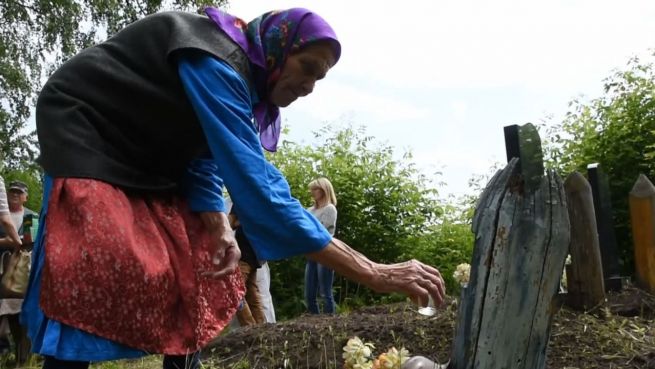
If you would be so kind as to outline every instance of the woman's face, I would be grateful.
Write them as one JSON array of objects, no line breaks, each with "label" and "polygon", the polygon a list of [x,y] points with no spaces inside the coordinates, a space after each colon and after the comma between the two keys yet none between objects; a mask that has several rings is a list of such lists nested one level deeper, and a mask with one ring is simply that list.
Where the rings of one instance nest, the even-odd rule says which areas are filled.
[{"label": "woman's face", "polygon": [[320,42],[306,46],[300,51],[289,56],[282,68],[279,79],[275,84],[269,95],[270,102],[279,107],[286,107],[299,97],[308,95],[313,91],[316,81],[324,78],[329,69],[335,64],[335,59],[333,54],[333,50],[330,44],[326,42]]},{"label": "woman's face", "polygon": [[319,201],[323,199],[324,195],[324,193],[322,189],[318,187],[312,187],[310,190],[312,198],[313,198],[314,202],[318,203]]}]

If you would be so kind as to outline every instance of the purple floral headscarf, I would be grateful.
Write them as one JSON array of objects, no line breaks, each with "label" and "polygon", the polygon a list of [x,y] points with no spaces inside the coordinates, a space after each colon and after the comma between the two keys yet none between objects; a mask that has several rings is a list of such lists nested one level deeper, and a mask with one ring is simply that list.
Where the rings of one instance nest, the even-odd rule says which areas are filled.
[{"label": "purple floral headscarf", "polygon": [[268,12],[246,24],[242,20],[213,7],[207,7],[205,12],[225,33],[243,49],[253,66],[254,81],[260,100],[253,108],[254,117],[258,125],[261,143],[266,150],[272,152],[276,151],[281,129],[280,108],[268,101],[268,92],[279,76],[283,65],[291,53],[314,41],[325,40],[331,41],[335,52],[335,62],[339,59],[341,48],[334,31],[324,19],[308,10],[301,8],[293,8],[288,10]]}]

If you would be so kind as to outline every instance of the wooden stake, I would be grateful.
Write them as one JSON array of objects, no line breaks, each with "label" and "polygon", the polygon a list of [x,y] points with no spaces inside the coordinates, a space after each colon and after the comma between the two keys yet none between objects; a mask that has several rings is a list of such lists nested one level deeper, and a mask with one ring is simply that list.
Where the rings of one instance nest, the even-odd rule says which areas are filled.
[{"label": "wooden stake", "polygon": [[571,265],[567,266],[567,296],[566,303],[573,308],[581,310],[587,310],[601,303],[605,298],[605,292],[604,281],[595,214],[591,187],[583,175],[578,172],[574,172],[568,176],[564,184],[567,200],[569,217],[571,225],[571,242],[570,247]]},{"label": "wooden stake", "polygon": [[651,182],[645,175],[641,174],[634,185],[629,196],[630,211],[634,245],[635,264],[638,284],[649,292],[655,294],[655,188]]}]

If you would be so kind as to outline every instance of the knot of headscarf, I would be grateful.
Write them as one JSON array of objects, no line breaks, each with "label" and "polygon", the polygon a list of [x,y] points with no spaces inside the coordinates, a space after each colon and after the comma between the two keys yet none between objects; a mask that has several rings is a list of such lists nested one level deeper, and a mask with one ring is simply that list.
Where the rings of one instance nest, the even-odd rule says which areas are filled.
[{"label": "knot of headscarf", "polygon": [[268,94],[277,79],[288,56],[306,45],[316,41],[329,40],[333,45],[335,56],[335,62],[339,59],[341,49],[335,33],[328,23],[318,15],[306,9],[300,8],[294,8],[282,11],[272,11],[264,14],[248,23],[216,8],[208,7],[205,12],[231,39],[241,47],[249,59],[253,68],[253,78],[259,101],[253,108],[253,114],[259,130],[261,145],[268,151],[276,151],[281,129],[280,109],[269,101]]}]

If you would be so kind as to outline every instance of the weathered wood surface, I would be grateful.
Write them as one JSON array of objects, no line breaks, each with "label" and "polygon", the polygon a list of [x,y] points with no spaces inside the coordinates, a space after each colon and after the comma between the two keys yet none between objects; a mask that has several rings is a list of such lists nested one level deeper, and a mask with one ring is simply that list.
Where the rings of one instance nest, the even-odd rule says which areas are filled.
[{"label": "weathered wood surface", "polygon": [[495,224],[498,212],[505,194],[505,189],[509,187],[511,177],[517,170],[518,159],[514,158],[509,163],[505,169],[496,173],[492,178],[480,197],[476,209],[476,214],[473,220],[472,229],[475,235],[475,244],[468,285],[462,291],[459,309],[457,326],[453,346],[453,353],[451,357],[453,368],[471,368],[467,365],[474,356],[474,350],[477,345],[480,326],[480,312],[483,307],[484,299],[479,296],[485,292],[495,236]]},{"label": "weathered wood surface", "polygon": [[606,291],[620,291],[622,288],[622,280],[620,276],[620,270],[617,244],[614,226],[612,204],[608,178],[598,163],[588,165],[588,177],[592,190],[601,255]]},{"label": "weathered wood surface", "polygon": [[576,309],[587,310],[600,304],[605,298],[605,291],[596,220],[591,187],[583,175],[578,172],[574,172],[568,176],[564,184],[567,200],[571,231],[570,253],[571,257],[571,265],[567,266],[567,289],[566,304]]},{"label": "weathered wood surface", "polygon": [[512,125],[504,127],[505,142],[507,159],[508,163],[514,158],[518,158],[517,169],[521,175],[526,189],[533,190],[539,187],[544,172],[543,155],[541,144],[537,129],[530,123],[521,126],[517,125]]},{"label": "weathered wood surface", "polygon": [[645,175],[641,174],[630,192],[629,198],[631,221],[634,245],[634,251],[637,280],[638,285],[651,293],[655,294],[655,187],[652,183]]},{"label": "weathered wood surface", "polygon": [[548,173],[540,182],[539,187],[531,191],[527,191],[517,184],[516,162],[512,161],[506,168],[495,176],[483,193],[474,217],[473,228],[476,238],[470,281],[461,302],[453,350],[451,368],[456,369],[540,369],[545,367],[545,353],[549,337],[552,318],[555,311],[555,298],[569,245],[569,222],[563,185],[556,173]]}]

